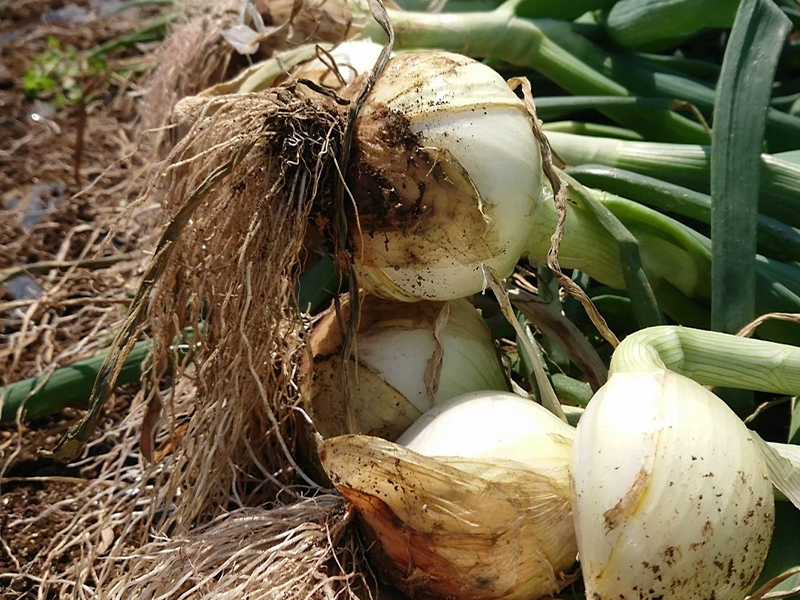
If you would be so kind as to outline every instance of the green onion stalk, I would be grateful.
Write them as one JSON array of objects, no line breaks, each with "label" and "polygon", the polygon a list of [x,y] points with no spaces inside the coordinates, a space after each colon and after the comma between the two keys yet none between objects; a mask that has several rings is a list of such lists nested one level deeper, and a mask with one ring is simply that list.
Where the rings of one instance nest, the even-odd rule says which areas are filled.
[{"label": "green onion stalk", "polygon": [[[652,64],[635,56],[610,53],[580,34],[580,26],[572,22],[542,18],[530,18],[535,3],[522,0],[510,0],[493,11],[468,13],[423,13],[389,10],[388,14],[396,35],[395,48],[399,50],[436,48],[475,57],[492,57],[519,67],[534,69],[574,95],[653,96],[686,101],[702,111],[712,112],[714,105],[714,91],[712,87],[665,67],[654,70]],[[602,112],[622,125],[644,134],[650,139],[688,143],[706,143],[711,139],[704,125],[667,110],[628,110],[606,106]],[[771,109],[767,118],[766,138],[772,152],[795,148],[800,130],[800,119]],[[379,41],[385,39],[382,30],[366,14],[366,3],[353,0],[349,3],[353,15],[360,15],[365,26],[360,35]]]},{"label": "green onion stalk", "polygon": [[[710,190],[710,146],[683,144],[669,144],[577,135],[555,131],[548,133],[548,139],[556,152],[571,166],[594,164],[625,169],[705,193]],[[772,155],[763,154],[761,158],[761,185],[760,212],[789,226],[800,227],[800,166]]]},{"label": "green onion stalk", "polygon": [[[647,175],[643,175],[624,169],[594,164],[587,164],[569,168],[567,173],[585,185],[589,186],[622,196],[664,212],[685,217],[695,222],[710,226],[712,203],[709,195]],[[800,258],[800,229],[759,213],[757,217],[758,236],[757,240],[759,252],[770,258],[791,262]]]},{"label": "green onion stalk", "polygon": [[[711,240],[678,221],[646,206],[608,193],[591,191],[596,200],[618,218],[637,240],[642,263],[661,309],[681,324],[708,328],[711,293]],[[562,267],[579,269],[598,281],[616,289],[626,288],[623,263],[616,240],[602,225],[579,195],[571,192],[565,232],[558,257]],[[757,312],[797,312],[800,308],[800,271],[792,265],[758,255],[757,259]],[[530,238],[526,251],[530,261],[545,264],[550,246],[550,236],[556,225],[556,208],[551,196],[538,209],[534,233]],[[767,322],[759,331],[768,338],[789,343],[797,343],[797,327],[790,323]]]}]

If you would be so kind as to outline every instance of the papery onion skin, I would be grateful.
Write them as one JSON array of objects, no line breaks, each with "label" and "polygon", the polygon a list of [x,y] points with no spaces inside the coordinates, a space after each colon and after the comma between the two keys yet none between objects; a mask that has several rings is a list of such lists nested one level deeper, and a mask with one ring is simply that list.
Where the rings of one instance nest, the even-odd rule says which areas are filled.
[{"label": "papery onion skin", "polygon": [[492,267],[502,276],[510,274],[526,245],[541,196],[541,158],[525,106],[493,69],[463,56],[441,52],[421,52],[397,56],[390,60],[360,113],[355,133],[348,183],[358,209],[358,219],[353,218],[349,234],[360,284],[374,293],[404,301],[453,299],[479,292],[483,286],[482,264]]},{"label": "papery onion skin", "polygon": [[746,427],[722,401],[702,386],[683,376],[662,368],[612,374],[607,384],[593,397],[579,423],[572,456],[572,495],[581,564],[587,596],[594,600],[620,599],[659,600],[742,600],[748,593],[763,567],[774,527],[774,503],[773,490],[761,454]]},{"label": "papery onion skin", "polygon": [[319,456],[330,478],[359,514],[370,557],[385,579],[411,597],[457,598],[467,600],[530,600],[558,592],[570,581],[563,572],[574,562],[576,549],[570,509],[567,462],[557,471],[548,468],[544,474],[513,460],[470,459],[449,457],[428,458],[391,442],[367,436],[343,436],[322,442]]},{"label": "papery onion skin", "polygon": [[[267,25],[278,27],[291,22],[288,39],[282,36],[276,36],[276,41],[287,47],[313,42],[328,42],[337,43],[355,34],[363,28],[363,23],[366,19],[364,10],[349,0],[305,0],[298,6],[296,0],[256,0],[254,4]],[[268,39],[260,45],[268,49],[273,46]]]}]

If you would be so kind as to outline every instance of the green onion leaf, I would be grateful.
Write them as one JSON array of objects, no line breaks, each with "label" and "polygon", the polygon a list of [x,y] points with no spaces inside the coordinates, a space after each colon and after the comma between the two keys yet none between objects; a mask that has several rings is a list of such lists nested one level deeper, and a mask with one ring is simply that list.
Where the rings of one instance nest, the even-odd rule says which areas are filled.
[{"label": "green onion leaf", "polygon": [[711,157],[712,239],[712,329],[733,333],[752,320],[755,314],[757,216],[758,212],[761,152],[773,78],[782,46],[791,23],[770,0],[742,0],[726,51],[716,98]]},{"label": "green onion leaf", "polygon": [[626,285],[636,319],[640,327],[647,327],[663,323],[663,319],[650,283],[642,266],[638,240],[612,212],[595,199],[593,195],[576,181],[567,175],[562,174],[567,184],[567,193],[577,195],[598,221],[616,241],[619,247],[620,260]]},{"label": "green onion leaf", "polygon": [[[569,174],[585,185],[600,189],[635,201],[662,211],[683,216],[705,224],[711,224],[711,198],[705,194],[651,177],[620,169],[598,165],[583,165],[566,170]],[[800,229],[787,225],[776,219],[759,214],[757,218],[758,236],[758,250],[765,256],[781,260],[796,261],[800,256]]]}]

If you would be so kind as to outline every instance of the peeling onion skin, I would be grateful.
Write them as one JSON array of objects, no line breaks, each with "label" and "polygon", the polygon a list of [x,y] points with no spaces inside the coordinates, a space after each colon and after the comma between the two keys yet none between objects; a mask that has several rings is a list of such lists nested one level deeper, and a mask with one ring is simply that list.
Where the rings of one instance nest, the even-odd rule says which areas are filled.
[{"label": "peeling onion skin", "polygon": [[477,293],[483,288],[482,264],[492,267],[503,277],[509,275],[524,250],[542,194],[540,153],[525,106],[494,70],[469,58],[444,52],[419,52],[400,55],[390,60],[361,111],[355,131],[352,160],[347,179],[358,210],[358,223],[354,218],[349,235],[360,284],[373,293],[403,301],[455,299]]},{"label": "peeling onion skin", "polygon": [[578,545],[587,598],[594,600],[740,600],[746,596],[763,568],[774,527],[774,493],[761,454],[744,424],[717,396],[688,378],[666,370],[615,372],[590,402],[579,424],[572,452],[572,496]]},{"label": "peeling onion skin", "polygon": [[559,592],[570,580],[565,573],[574,564],[577,548],[569,498],[569,462],[574,429],[534,402],[509,393],[485,392],[457,396],[427,412],[394,443],[370,436],[339,436],[320,443],[320,459],[329,477],[356,511],[367,542],[367,553],[384,578],[411,597],[455,598],[461,600],[530,600]]},{"label": "peeling onion skin", "polygon": [[541,473],[513,461],[425,457],[396,444],[366,436],[341,436],[321,443],[320,457],[329,477],[357,512],[371,561],[388,581],[410,597],[456,598],[460,600],[531,600],[556,593],[570,581],[564,573],[574,562],[576,549],[570,511],[567,465],[559,475],[553,472]]},{"label": "peeling onion skin", "polygon": [[[367,295],[362,302],[354,355],[350,360],[352,395],[358,433],[382,437],[393,441],[432,406],[425,378],[426,368],[436,349],[435,329],[437,320],[446,303],[403,303]],[[437,386],[432,399],[435,405],[468,392],[488,389],[507,390],[508,386],[489,331],[480,313],[467,299],[449,301],[446,321],[439,336],[442,353]],[[310,336],[312,364],[306,366],[305,409],[314,421],[320,434],[325,438],[348,433],[346,415],[341,395],[342,386],[341,333],[335,311],[332,307],[316,324]],[[350,307],[349,298],[343,298],[341,304],[343,320],[347,323]]]}]

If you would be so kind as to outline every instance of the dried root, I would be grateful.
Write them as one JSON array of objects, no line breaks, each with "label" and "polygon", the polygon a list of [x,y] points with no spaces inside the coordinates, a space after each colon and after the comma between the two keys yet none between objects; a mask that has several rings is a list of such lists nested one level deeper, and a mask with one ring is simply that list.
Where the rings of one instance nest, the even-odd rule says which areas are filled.
[{"label": "dried root", "polygon": [[[334,597],[340,589],[359,577],[356,573],[347,568],[352,562],[350,549],[339,543],[350,519],[343,498],[333,495],[323,495],[270,509],[260,508],[242,508],[221,516],[210,523],[190,532],[156,540],[138,549],[132,557],[130,569],[109,587],[101,592],[100,599],[121,600],[134,597],[144,600],[169,600],[178,596],[211,600],[247,598],[285,598]],[[331,565],[340,565],[341,571],[331,569]]]},{"label": "dried root", "polygon": [[[259,94],[224,96],[209,101],[184,138],[168,156],[148,185],[146,197],[160,197],[166,220],[184,211],[187,200],[205,192],[179,233],[159,243],[170,252],[150,299],[148,321],[155,341],[149,389],[136,403],[135,412],[141,420],[138,446],[131,438],[130,420],[123,445],[106,457],[91,459],[100,476],[71,504],[77,507],[70,525],[49,545],[41,589],[77,596],[165,598],[188,591],[187,597],[207,597],[212,593],[293,598],[332,596],[355,576],[332,560],[346,521],[340,499],[326,495],[304,500],[296,486],[323,491],[294,459],[300,398],[297,372],[305,353],[304,324],[295,300],[296,281],[301,262],[305,229],[313,206],[330,193],[344,125],[340,107],[326,98],[312,98],[295,88],[275,88]],[[185,330],[194,330],[187,358],[175,366],[171,387],[162,388],[167,364],[174,359],[173,338]],[[276,502],[296,503],[271,509],[251,509]],[[147,461],[131,460],[139,449]],[[70,556],[68,571],[57,569]],[[214,179],[223,166],[227,177]]]},{"label": "dried root", "polygon": [[[225,97],[212,101],[213,116],[201,118],[173,153],[163,174],[171,179],[163,208],[168,216],[175,213],[180,202],[219,166],[235,157],[245,146],[251,149],[196,211],[192,222],[174,243],[173,258],[156,287],[148,320],[158,343],[154,357],[155,364],[165,363],[171,353],[168,342],[184,328],[196,327],[191,374],[200,401],[180,432],[170,423],[170,442],[175,448],[167,460],[176,461],[174,474],[159,492],[166,500],[191,488],[192,502],[182,502],[164,522],[164,526],[188,527],[208,519],[234,499],[242,506],[257,506],[300,474],[292,457],[299,396],[295,374],[304,352],[302,322],[293,302],[306,225],[312,204],[328,188],[330,157],[337,147],[341,128],[339,113],[321,101],[313,102],[288,89],[277,89],[263,94]],[[153,380],[157,384],[161,373],[154,369]]]},{"label": "dried root", "polygon": [[157,52],[158,66],[148,82],[141,107],[143,126],[148,129],[162,128],[168,124],[173,105],[183,97],[195,94],[224,78],[233,54],[233,48],[222,37],[221,31],[236,22],[239,0],[228,0],[218,3],[205,0],[199,0],[188,4],[183,22],[176,26]]}]

